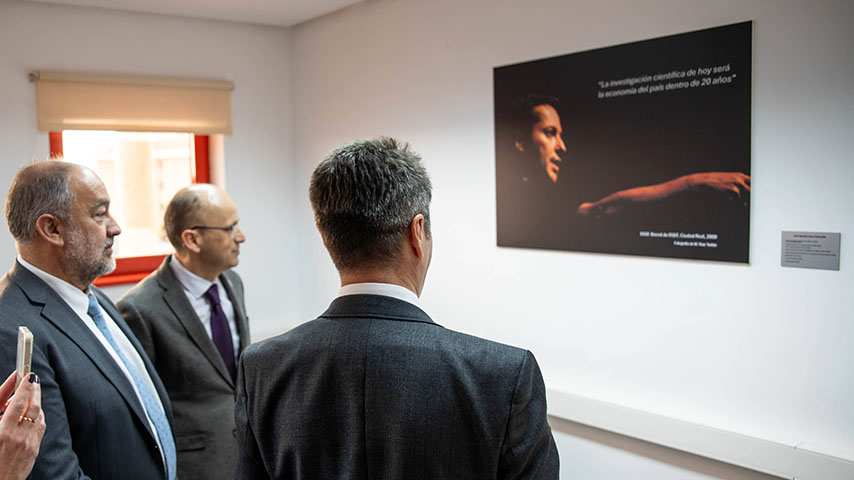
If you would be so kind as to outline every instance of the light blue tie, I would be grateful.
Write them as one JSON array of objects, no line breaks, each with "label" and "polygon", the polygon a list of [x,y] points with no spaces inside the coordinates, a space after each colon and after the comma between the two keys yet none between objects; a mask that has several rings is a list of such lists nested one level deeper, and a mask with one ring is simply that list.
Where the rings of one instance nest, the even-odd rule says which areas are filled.
[{"label": "light blue tie", "polygon": [[158,403],[153,393],[142,380],[136,370],[128,360],[116,343],[114,338],[108,329],[97,301],[93,295],[89,294],[89,304],[87,312],[124,364],[131,376],[142,400],[144,408],[155,427],[165,455],[167,470],[167,479],[175,480],[176,468],[176,450],[170,426],[163,410]]}]

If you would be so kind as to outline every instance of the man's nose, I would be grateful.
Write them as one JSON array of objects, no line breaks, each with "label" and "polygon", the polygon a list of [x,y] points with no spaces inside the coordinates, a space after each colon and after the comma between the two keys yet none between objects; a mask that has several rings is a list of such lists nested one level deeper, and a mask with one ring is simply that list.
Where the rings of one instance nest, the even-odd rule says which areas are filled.
[{"label": "man's nose", "polygon": [[117,236],[122,232],[121,228],[115,218],[110,215],[109,218],[110,222],[107,228],[107,236]]},{"label": "man's nose", "polygon": [[558,136],[558,142],[557,149],[561,151],[565,152],[567,151],[566,146],[561,136]]},{"label": "man's nose", "polygon": [[245,242],[246,238],[239,226],[235,226],[234,238],[235,242],[240,243],[241,243]]}]

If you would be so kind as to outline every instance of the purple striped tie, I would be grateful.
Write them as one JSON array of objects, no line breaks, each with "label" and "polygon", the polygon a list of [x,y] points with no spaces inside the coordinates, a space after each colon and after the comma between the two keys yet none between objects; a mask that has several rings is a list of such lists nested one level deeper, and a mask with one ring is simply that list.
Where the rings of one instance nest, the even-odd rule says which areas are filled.
[{"label": "purple striped tie", "polygon": [[217,348],[225,363],[227,369],[233,379],[235,378],[236,368],[234,356],[234,352],[233,341],[227,319],[220,304],[220,300],[216,284],[213,284],[204,294],[211,304],[211,314],[210,318],[212,337],[213,342]]}]

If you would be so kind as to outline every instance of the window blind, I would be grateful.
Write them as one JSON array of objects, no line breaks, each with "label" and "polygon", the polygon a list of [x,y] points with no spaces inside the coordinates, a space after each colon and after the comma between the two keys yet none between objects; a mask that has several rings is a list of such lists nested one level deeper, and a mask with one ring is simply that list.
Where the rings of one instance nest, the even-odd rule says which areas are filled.
[{"label": "window blind", "polygon": [[186,78],[43,71],[33,72],[37,90],[38,126],[41,131],[83,130],[162,131],[204,134],[231,134],[231,96],[233,85],[231,81]]}]

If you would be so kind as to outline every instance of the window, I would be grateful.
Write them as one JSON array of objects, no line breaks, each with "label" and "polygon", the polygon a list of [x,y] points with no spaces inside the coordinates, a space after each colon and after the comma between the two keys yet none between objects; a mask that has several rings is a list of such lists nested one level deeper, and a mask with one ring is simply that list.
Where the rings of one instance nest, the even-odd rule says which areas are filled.
[{"label": "window", "polygon": [[51,155],[88,166],[97,172],[105,183],[112,199],[112,210],[123,230],[116,244],[117,267],[114,273],[95,280],[96,286],[135,282],[157,268],[165,254],[172,251],[163,231],[162,220],[165,207],[178,189],[192,182],[206,183],[211,181],[209,154],[213,140],[217,179],[222,179],[222,135],[231,133],[230,94],[234,84],[227,80],[74,72],[36,71],[29,76],[36,85],[38,130],[49,132]]},{"label": "window", "polygon": [[111,212],[124,230],[115,243],[116,271],[96,279],[95,284],[101,286],[136,282],[158,267],[165,255],[171,253],[173,249],[165,234],[163,219],[166,207],[177,190],[191,183],[207,183],[210,179],[208,156],[208,136],[169,132],[127,132],[96,130],[68,130],[50,133],[51,156],[86,166],[96,172],[104,182],[111,197]]}]

